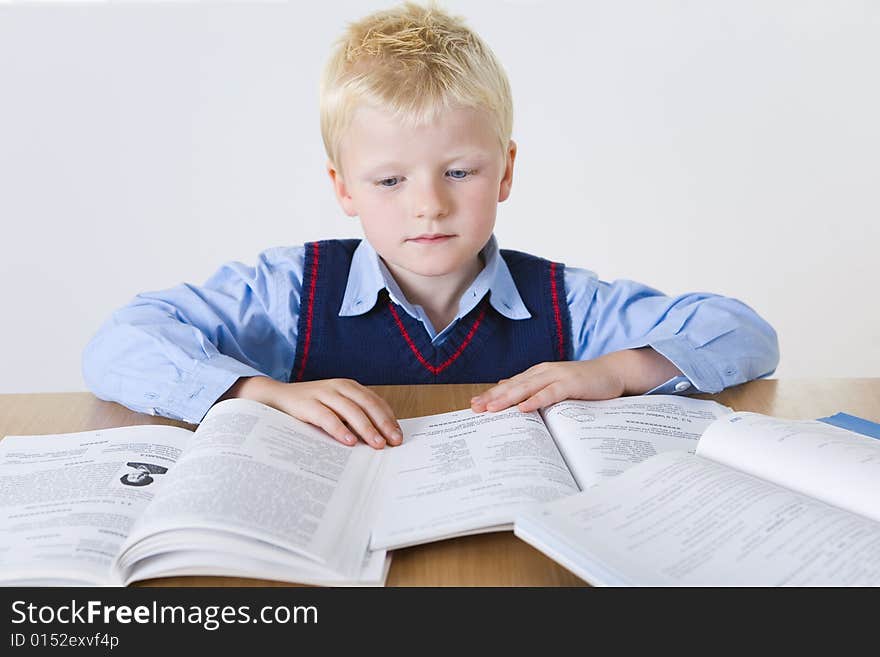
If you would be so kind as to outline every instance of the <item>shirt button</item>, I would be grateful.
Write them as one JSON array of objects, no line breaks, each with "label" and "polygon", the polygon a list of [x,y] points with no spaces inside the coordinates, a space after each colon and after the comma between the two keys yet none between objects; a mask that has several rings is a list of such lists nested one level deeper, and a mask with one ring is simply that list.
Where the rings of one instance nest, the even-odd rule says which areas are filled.
[{"label": "shirt button", "polygon": [[674,386],[675,391],[680,392],[684,391],[690,388],[691,386],[690,382],[685,381],[681,381]]}]

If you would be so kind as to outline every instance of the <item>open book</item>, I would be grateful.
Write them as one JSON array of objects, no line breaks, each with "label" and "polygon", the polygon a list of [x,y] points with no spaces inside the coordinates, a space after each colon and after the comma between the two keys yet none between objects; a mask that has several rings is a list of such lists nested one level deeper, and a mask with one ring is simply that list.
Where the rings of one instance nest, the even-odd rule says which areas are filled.
[{"label": "open book", "polygon": [[671,450],[695,451],[701,433],[714,419],[729,414],[732,410],[713,401],[655,394],[604,401],[565,401],[528,414],[514,408],[495,413],[474,414],[470,409],[429,416],[400,420],[405,439],[401,446],[383,451],[379,482],[381,491],[371,544],[374,549],[393,549],[468,534],[512,529],[515,515],[527,506],[576,494],[660,452]]},{"label": "open book", "polygon": [[880,585],[880,440],[817,421],[784,420],[744,411],[724,416],[710,425],[703,434],[695,454],[671,452],[659,454],[598,487],[561,500],[535,506],[515,518],[515,534],[594,585],[685,586],[791,585],[822,586]]},{"label": "open book", "polygon": [[59,435],[7,437],[0,442],[0,585],[124,585],[141,579],[181,575],[224,575],[330,585],[383,585],[391,558],[383,551],[368,551],[373,499],[367,492],[374,490],[379,463],[373,449],[363,444],[350,448],[334,441],[322,431],[257,402],[233,399],[214,405],[194,432],[176,427],[149,425]]},{"label": "open book", "polygon": [[392,549],[466,534],[511,529],[515,515],[525,507],[577,493],[657,453],[674,449],[694,451],[701,433],[711,421],[731,411],[715,402],[659,395],[594,402],[563,402],[527,415],[514,409],[478,415],[468,410],[401,420],[405,444],[379,451],[365,445],[343,446],[316,428],[254,401],[230,399],[213,406],[196,431],[153,425],[48,436],[9,436],[0,443],[0,584],[124,584],[148,578],[181,575],[225,575],[333,585],[384,583]]}]

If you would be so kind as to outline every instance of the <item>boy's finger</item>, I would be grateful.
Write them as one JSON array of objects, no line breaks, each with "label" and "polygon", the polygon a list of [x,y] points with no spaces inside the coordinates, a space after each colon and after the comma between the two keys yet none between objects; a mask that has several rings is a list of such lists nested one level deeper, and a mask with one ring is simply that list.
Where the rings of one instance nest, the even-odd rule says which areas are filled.
[{"label": "boy's finger", "polygon": [[471,409],[475,412],[482,412],[488,410],[488,405],[506,395],[511,384],[509,379],[507,383],[496,385],[477,396],[471,399]]},{"label": "boy's finger", "polygon": [[368,444],[375,448],[380,449],[384,447],[386,442],[362,408],[349,398],[339,393],[337,393],[321,398],[321,402],[332,410],[338,415]]},{"label": "boy's finger", "polygon": [[523,412],[530,412],[563,400],[566,396],[561,386],[554,383],[543,388],[524,401],[518,404],[518,408]]},{"label": "boy's finger", "polygon": [[386,401],[379,396],[363,386],[359,385],[340,390],[340,394],[350,399],[365,411],[373,425],[380,428],[382,433],[391,445],[399,445],[403,439],[403,433],[395,418],[393,411]]},{"label": "boy's finger", "polygon": [[517,383],[508,384],[506,388],[486,402],[486,409],[491,412],[502,410],[519,403],[527,399],[547,385],[546,377],[541,375],[536,375]]},{"label": "boy's finger", "polygon": [[[485,391],[471,400],[472,404],[485,406],[495,400],[510,401],[510,393],[519,386],[530,385],[533,392],[546,385],[556,377],[555,373],[545,368],[536,369],[540,366],[535,366],[510,378],[499,381],[499,383]],[[521,401],[526,397],[522,397],[515,402]]]},{"label": "boy's finger", "polygon": [[340,419],[333,411],[319,402],[314,401],[295,415],[312,424],[319,427],[338,441],[344,444],[351,446],[356,445],[357,439],[351,431]]},{"label": "boy's finger", "polygon": [[512,378],[500,381],[495,385],[489,388],[471,399],[471,403],[472,407],[478,406],[485,410],[485,406],[491,401],[501,396],[508,390],[510,385],[516,384],[519,380],[516,376]]},{"label": "boy's finger", "polygon": [[[512,400],[509,394],[513,388],[528,382],[533,383],[533,392],[541,387],[555,376],[545,368],[538,369],[540,365],[536,365],[510,378],[500,380],[497,384],[471,399],[471,411],[478,413],[489,410],[491,411],[502,410],[525,399],[528,395]],[[497,403],[507,403],[503,406],[497,407]],[[488,406],[495,402],[491,410]]]},{"label": "boy's finger", "polygon": [[480,394],[474,397],[470,400],[471,408],[474,412],[482,412],[486,410],[489,402],[495,399],[498,395],[503,394],[503,390],[498,384]]},{"label": "boy's finger", "polygon": [[513,405],[522,401],[530,396],[532,391],[523,385],[519,385],[506,391],[490,400],[486,404],[486,410],[490,412],[497,412],[508,408]]}]

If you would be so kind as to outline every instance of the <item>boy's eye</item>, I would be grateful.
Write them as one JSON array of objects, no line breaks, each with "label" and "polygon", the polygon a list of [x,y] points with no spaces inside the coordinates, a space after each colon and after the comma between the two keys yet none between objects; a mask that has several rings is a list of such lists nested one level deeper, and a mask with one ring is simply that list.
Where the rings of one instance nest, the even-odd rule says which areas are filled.
[{"label": "boy's eye", "polygon": [[[463,180],[471,176],[476,173],[476,170],[470,169],[454,169],[446,172],[446,175],[455,180]],[[401,177],[395,176],[381,179],[376,182],[377,185],[388,188],[392,188],[398,185],[402,181]]]}]

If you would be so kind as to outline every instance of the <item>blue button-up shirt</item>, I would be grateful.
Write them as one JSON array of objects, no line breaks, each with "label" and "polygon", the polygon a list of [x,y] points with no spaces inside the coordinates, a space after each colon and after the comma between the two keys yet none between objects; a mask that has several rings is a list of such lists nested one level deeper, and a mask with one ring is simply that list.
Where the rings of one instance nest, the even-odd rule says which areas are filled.
[{"label": "blue button-up shirt", "polygon": [[[219,397],[240,377],[263,375],[288,382],[295,355],[305,252],[303,246],[271,248],[261,253],[254,268],[237,262],[226,263],[202,286],[183,284],[168,290],[138,294],[131,303],[115,312],[88,344],[83,354],[83,374],[88,387],[100,398],[118,402],[134,410],[198,423]],[[778,344],[773,328],[739,300],[706,293],[694,293],[671,297],[645,285],[628,280],[602,281],[590,270],[565,267],[566,300],[570,313],[574,359],[585,360],[618,350],[650,346],[671,361],[684,374],[655,387],[650,393],[714,392],[773,372],[778,362]],[[461,297],[456,319],[438,332],[421,306],[409,302],[372,246],[364,239],[355,251],[339,316],[364,314],[374,306],[382,288],[411,316],[420,321],[434,344],[441,345],[456,324],[489,292],[489,301],[498,312],[514,321],[530,317],[493,236],[481,253],[485,267]]]}]

